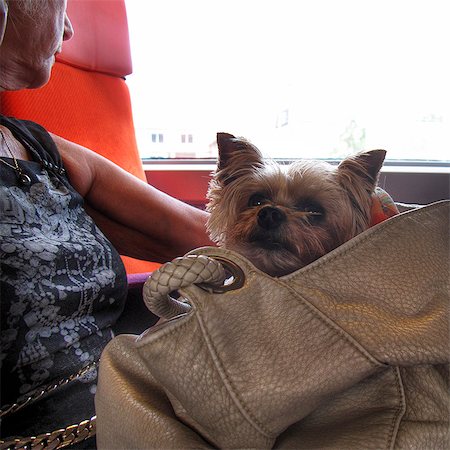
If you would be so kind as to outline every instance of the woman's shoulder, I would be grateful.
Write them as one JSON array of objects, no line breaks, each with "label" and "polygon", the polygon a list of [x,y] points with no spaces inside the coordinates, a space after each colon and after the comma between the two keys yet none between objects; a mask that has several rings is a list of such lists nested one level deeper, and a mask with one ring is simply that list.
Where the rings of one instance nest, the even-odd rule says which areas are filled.
[{"label": "woman's shoulder", "polygon": [[36,153],[39,159],[49,160],[58,166],[61,165],[61,157],[58,148],[49,132],[41,125],[33,121],[4,116],[0,115],[0,124],[6,126],[13,134],[17,140],[18,140],[36,156]]}]

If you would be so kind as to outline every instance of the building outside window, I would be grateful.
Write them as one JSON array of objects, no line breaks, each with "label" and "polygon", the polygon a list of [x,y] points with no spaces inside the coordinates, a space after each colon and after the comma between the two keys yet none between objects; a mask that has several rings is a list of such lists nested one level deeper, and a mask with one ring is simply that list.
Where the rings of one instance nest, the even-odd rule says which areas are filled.
[{"label": "building outside window", "polygon": [[[379,0],[375,2],[356,0],[267,0],[226,0],[152,1],[126,0],[134,74],[128,77],[139,149],[143,158],[170,158],[179,156],[209,158],[216,156],[215,138],[218,131],[247,137],[266,154],[274,157],[341,158],[356,151],[385,147],[391,160],[448,160],[450,156],[450,66],[447,61],[450,32],[445,2],[437,0]],[[150,28],[146,22],[149,17],[159,17]]]}]

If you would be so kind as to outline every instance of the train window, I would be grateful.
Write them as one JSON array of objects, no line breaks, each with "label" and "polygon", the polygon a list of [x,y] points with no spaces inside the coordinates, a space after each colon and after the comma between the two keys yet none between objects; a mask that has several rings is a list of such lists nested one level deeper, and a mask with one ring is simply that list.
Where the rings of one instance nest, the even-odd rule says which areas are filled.
[{"label": "train window", "polygon": [[134,73],[127,78],[131,94],[138,142],[143,159],[166,158],[214,158],[216,154],[215,135],[219,130],[247,137],[271,157],[288,158],[304,157],[339,158],[362,149],[386,147],[390,160],[415,160],[440,161],[449,159],[450,137],[450,66],[447,60],[450,32],[444,0],[379,0],[375,2],[363,2],[359,0],[171,0],[154,0],[150,2],[126,0]]}]

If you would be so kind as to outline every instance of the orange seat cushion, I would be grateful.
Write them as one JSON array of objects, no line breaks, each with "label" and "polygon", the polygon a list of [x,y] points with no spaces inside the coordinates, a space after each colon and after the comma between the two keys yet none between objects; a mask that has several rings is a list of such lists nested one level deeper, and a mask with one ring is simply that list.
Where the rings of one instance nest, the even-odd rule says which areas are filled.
[{"label": "orange seat cushion", "polygon": [[[139,178],[146,181],[136,142],[128,88],[123,79],[95,72],[87,71],[56,61],[49,83],[40,89],[0,93],[0,112],[5,115],[37,122],[53,133],[91,149],[104,156]],[[154,270],[159,264],[139,261],[124,258],[126,268],[128,273],[146,272]]]},{"label": "orange seat cushion", "polygon": [[122,79],[95,72],[85,71],[56,61],[49,83],[40,89],[9,92],[1,92],[1,110],[4,115],[35,121],[53,133],[91,149],[104,156],[145,181],[144,173],[137,147],[128,88]]}]

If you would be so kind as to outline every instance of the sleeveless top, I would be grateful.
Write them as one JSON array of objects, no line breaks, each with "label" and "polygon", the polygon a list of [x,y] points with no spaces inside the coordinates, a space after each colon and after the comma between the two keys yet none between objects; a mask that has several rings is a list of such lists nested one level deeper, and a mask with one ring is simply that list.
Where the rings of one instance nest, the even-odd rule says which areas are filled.
[{"label": "sleeveless top", "polygon": [[[20,168],[32,179],[29,185],[20,184],[15,170],[0,162],[0,284],[1,328],[1,407],[27,397],[35,391],[66,377],[98,359],[102,350],[112,336],[111,328],[124,308],[127,286],[126,274],[120,256],[83,208],[83,199],[72,187],[64,171],[62,159],[52,138],[42,127],[32,122],[0,116],[0,123],[8,128],[30,153],[31,161],[19,161]],[[9,422],[21,425],[17,431],[14,426],[6,427],[11,434],[18,432],[23,435],[25,427],[31,434],[54,430],[57,416],[65,427],[75,405],[66,404],[83,393],[87,394],[85,405],[90,405],[87,413],[93,415],[93,395],[95,391],[95,369],[49,396],[60,395],[58,400],[36,402],[35,411],[27,414],[28,406],[20,413],[12,415]],[[1,157],[13,166],[12,158]],[[49,407],[54,416],[46,418]],[[88,418],[83,410],[80,420]]]}]

